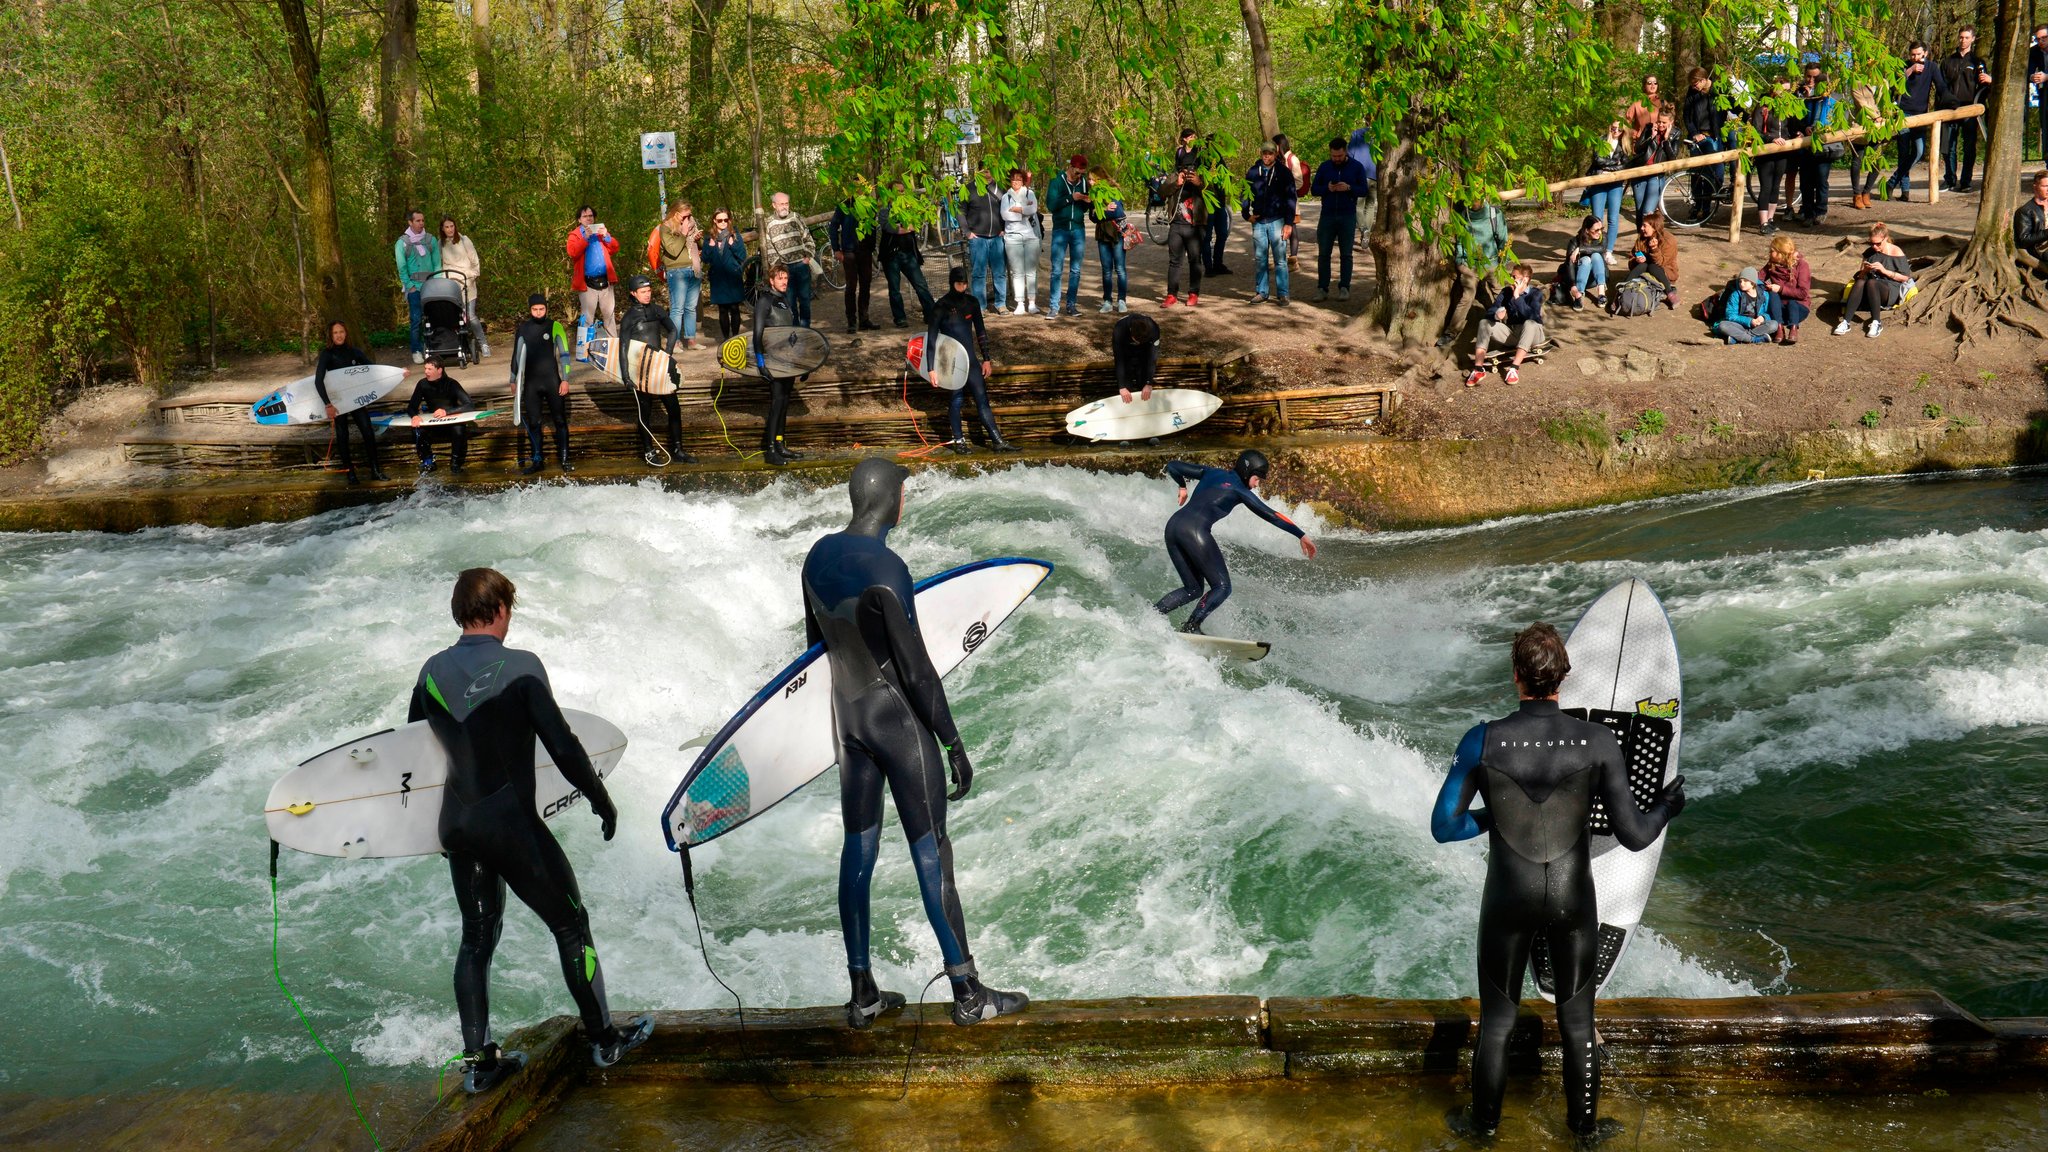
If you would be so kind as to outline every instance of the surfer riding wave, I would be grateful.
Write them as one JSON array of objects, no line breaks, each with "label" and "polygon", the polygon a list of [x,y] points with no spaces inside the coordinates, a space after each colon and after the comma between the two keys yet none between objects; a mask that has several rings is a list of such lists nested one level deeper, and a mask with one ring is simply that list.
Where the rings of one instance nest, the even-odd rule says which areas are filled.
[{"label": "surfer riding wave", "polygon": [[[1214,524],[1242,505],[1264,520],[1298,538],[1304,556],[1313,559],[1318,549],[1301,528],[1265,503],[1256,493],[1271,466],[1262,452],[1249,449],[1241,452],[1232,470],[1170,460],[1166,470],[1179,486],[1180,507],[1165,525],[1165,540],[1168,553],[1183,586],[1161,598],[1153,607],[1164,615],[1190,603],[1197,605],[1179,630],[1200,635],[1202,623],[1231,595],[1231,585],[1226,562],[1212,534]],[[1190,482],[1196,482],[1192,495],[1187,488]]]}]

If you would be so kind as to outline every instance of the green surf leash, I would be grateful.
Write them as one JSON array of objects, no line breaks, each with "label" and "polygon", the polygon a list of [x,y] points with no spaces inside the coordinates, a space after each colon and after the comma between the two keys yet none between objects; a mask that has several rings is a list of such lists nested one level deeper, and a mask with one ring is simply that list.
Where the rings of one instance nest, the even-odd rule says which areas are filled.
[{"label": "green surf leash", "polygon": [[328,1047],[320,1038],[297,1000],[282,979],[279,952],[280,915],[277,870],[280,845],[273,839],[270,845],[270,884],[273,901],[273,974],[275,982],[290,1004],[317,1047],[341,1072],[345,1093],[359,1125],[370,1137],[374,1147],[380,1152],[384,1146],[368,1120],[354,1093],[348,1067]]}]

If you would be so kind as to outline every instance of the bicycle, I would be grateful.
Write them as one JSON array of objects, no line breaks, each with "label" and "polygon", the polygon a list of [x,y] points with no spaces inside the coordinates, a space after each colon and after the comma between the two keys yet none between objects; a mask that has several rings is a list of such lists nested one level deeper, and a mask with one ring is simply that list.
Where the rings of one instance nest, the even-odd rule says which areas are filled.
[{"label": "bicycle", "polygon": [[1164,245],[1167,241],[1172,221],[1172,209],[1164,193],[1165,174],[1147,179],[1148,199],[1144,220],[1146,233],[1154,244]]},{"label": "bicycle", "polygon": [[[1708,166],[1671,173],[1659,197],[1659,209],[1673,226],[1695,230],[1711,221],[1721,207],[1733,205],[1733,186],[1725,174],[1729,164]],[[1686,155],[1703,155],[1725,150],[1717,141],[1707,140],[1696,147],[1688,142]],[[1755,168],[1745,170],[1745,193],[1752,204],[1758,198]],[[1620,175],[1627,176],[1626,169]]]}]

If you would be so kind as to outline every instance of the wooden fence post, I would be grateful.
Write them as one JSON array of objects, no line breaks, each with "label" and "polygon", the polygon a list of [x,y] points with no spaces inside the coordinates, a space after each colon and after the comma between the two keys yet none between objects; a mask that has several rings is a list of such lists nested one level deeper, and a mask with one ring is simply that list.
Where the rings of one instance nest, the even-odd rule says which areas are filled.
[{"label": "wooden fence post", "polygon": [[1942,134],[1947,125],[1940,121],[1936,121],[1928,126],[1927,133],[1928,146],[1926,159],[1927,175],[1928,203],[1932,205],[1939,203],[1940,194],[1939,159]]},{"label": "wooden fence post", "polygon": [[1738,157],[1727,165],[1732,181],[1729,232],[1728,239],[1731,244],[1739,242],[1742,234],[1742,217],[1745,204],[1745,169],[1746,158]]}]

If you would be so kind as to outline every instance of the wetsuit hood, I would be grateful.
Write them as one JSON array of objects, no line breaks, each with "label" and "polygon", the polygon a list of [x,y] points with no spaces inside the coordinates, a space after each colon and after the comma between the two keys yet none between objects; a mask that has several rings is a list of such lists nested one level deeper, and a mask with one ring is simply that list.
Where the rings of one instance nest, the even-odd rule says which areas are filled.
[{"label": "wetsuit hood", "polygon": [[853,513],[847,530],[854,534],[883,538],[897,523],[901,513],[903,484],[909,472],[893,462],[879,457],[872,457],[859,462],[848,485]]},{"label": "wetsuit hood", "polygon": [[1250,449],[1241,452],[1234,466],[1234,471],[1248,487],[1253,476],[1264,478],[1269,472],[1269,462],[1261,451]]}]

